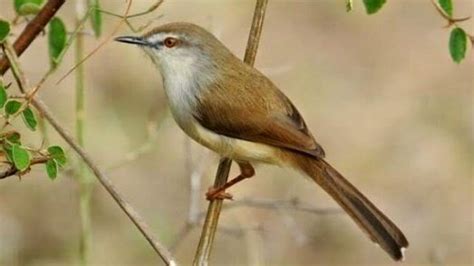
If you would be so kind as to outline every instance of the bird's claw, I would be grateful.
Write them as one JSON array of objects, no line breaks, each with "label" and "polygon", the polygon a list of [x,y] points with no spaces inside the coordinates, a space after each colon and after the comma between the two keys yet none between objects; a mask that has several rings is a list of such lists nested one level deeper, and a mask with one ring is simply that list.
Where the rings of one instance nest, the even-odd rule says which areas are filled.
[{"label": "bird's claw", "polygon": [[219,188],[210,187],[208,190],[208,192],[206,194],[206,199],[210,201],[218,199],[221,200],[226,200],[224,199],[232,200],[233,198],[232,194],[228,193],[227,193],[224,191],[220,191]]}]

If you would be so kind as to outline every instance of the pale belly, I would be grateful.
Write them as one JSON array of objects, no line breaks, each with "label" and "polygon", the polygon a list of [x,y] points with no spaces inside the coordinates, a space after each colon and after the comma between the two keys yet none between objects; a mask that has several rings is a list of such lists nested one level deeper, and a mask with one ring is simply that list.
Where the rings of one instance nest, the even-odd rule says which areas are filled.
[{"label": "pale belly", "polygon": [[196,104],[195,100],[196,86],[190,86],[187,82],[193,78],[188,77],[180,77],[182,78],[165,79],[165,90],[168,97],[170,109],[176,122],[185,133],[200,144],[214,151],[222,156],[228,157],[235,160],[254,161],[263,162],[273,164],[280,164],[277,156],[279,149],[271,146],[219,135],[203,127],[196,121],[192,115],[192,110],[194,110]]},{"label": "pale belly", "polygon": [[279,149],[265,144],[257,143],[225,136],[217,134],[203,127],[195,120],[189,127],[182,127],[183,130],[192,138],[199,143],[221,155],[235,160],[259,162],[279,165],[278,155]]}]

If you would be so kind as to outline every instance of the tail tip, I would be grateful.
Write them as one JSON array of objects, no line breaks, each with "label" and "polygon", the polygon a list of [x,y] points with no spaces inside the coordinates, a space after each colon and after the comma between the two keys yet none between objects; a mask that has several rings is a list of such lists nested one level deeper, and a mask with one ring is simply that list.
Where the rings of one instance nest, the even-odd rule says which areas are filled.
[{"label": "tail tip", "polygon": [[405,261],[405,252],[407,248],[403,247],[401,247],[400,250],[401,255],[399,259],[397,260],[401,262]]},{"label": "tail tip", "polygon": [[396,252],[393,254],[392,255],[393,259],[398,262],[404,262],[406,257],[405,256],[405,252],[407,248],[405,247],[400,247],[400,249]]}]

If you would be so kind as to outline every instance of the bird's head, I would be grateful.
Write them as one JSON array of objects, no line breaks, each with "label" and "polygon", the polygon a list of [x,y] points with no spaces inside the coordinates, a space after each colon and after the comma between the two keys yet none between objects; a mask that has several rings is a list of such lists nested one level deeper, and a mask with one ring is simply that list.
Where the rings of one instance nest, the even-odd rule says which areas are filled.
[{"label": "bird's head", "polygon": [[221,64],[226,58],[233,57],[231,53],[216,37],[206,30],[199,26],[189,23],[180,22],[166,24],[155,28],[142,36],[124,36],[118,37],[114,40],[121,42],[138,45],[150,56],[153,62],[159,66],[166,76],[166,72],[193,71],[193,69],[201,67],[210,67]]}]

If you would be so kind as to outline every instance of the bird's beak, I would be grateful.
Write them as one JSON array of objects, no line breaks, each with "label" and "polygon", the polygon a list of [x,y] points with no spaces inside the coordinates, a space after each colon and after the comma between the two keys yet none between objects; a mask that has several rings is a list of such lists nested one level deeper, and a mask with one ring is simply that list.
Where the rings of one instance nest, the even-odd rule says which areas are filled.
[{"label": "bird's beak", "polygon": [[120,42],[133,44],[141,46],[148,46],[150,45],[148,41],[145,38],[137,36],[121,36],[116,38],[113,40]]}]

